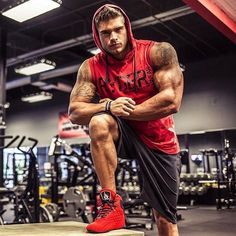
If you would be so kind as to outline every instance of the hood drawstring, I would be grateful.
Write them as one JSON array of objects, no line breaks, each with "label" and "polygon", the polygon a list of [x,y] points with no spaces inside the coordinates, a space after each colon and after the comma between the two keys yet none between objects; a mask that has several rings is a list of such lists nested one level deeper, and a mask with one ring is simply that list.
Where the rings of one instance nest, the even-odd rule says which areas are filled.
[{"label": "hood drawstring", "polygon": [[134,91],[136,92],[137,91],[136,80],[137,76],[136,67],[136,54],[134,50],[133,64],[133,68],[134,78]]},{"label": "hood drawstring", "polygon": [[[136,65],[136,54],[134,50],[133,62],[133,66],[134,82],[134,89],[133,89],[136,93],[137,89],[136,82],[137,78]],[[109,66],[108,55],[106,55],[106,73],[105,84],[106,84],[110,82],[109,75]]]},{"label": "hood drawstring", "polygon": [[109,74],[108,61],[108,57],[106,54],[106,75],[105,84],[106,84],[110,81],[109,78]]}]

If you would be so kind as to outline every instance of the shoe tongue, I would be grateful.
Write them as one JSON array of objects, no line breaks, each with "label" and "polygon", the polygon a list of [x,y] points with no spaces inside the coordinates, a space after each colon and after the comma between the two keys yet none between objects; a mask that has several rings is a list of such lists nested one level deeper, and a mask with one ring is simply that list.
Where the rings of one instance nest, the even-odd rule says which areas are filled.
[{"label": "shoe tongue", "polygon": [[113,200],[114,200],[116,194],[111,190],[107,190],[106,188],[106,190],[102,190],[100,193],[100,197],[103,202],[109,202]]}]

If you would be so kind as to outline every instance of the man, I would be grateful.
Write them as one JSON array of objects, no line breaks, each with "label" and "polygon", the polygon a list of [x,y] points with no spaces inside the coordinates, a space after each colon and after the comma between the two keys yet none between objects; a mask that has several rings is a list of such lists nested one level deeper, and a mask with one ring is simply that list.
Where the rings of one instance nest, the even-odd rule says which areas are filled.
[{"label": "man", "polygon": [[[176,209],[178,190],[177,154],[180,150],[174,128],[172,114],[179,110],[183,91],[183,78],[174,48],[168,43],[161,43],[145,40],[137,40],[133,38],[129,19],[122,9],[117,6],[106,4],[97,10],[94,16],[92,28],[95,42],[102,52],[84,62],[79,69],[76,83],[71,93],[69,109],[70,120],[77,124],[88,124],[91,141],[91,151],[96,172],[102,188],[100,195],[102,203],[97,217],[94,222],[87,226],[87,231],[100,233],[124,227],[125,221],[120,196],[116,193],[115,178],[114,174],[117,166],[117,156],[125,158],[137,158],[143,179],[143,188],[141,196],[153,209],[160,236],[175,236],[179,234],[176,223]],[[100,97],[100,103],[92,102],[97,93]]]}]

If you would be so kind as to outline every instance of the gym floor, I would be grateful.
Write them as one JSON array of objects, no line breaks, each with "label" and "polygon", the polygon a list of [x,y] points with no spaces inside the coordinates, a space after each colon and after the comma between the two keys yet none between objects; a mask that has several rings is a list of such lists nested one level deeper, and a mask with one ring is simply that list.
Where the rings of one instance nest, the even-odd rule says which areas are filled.
[{"label": "gym floor", "polygon": [[[180,236],[236,236],[236,208],[230,209],[216,210],[215,206],[209,207],[202,207],[200,206],[198,207],[187,210],[179,211],[182,216],[183,220],[180,220],[178,224],[179,226],[179,230]],[[145,231],[145,236],[157,236],[156,228],[151,231]]]},{"label": "gym floor", "polygon": [[[179,211],[179,215],[180,213],[183,219],[178,222],[180,235],[181,236],[236,236],[236,208],[228,209],[216,210],[215,206],[196,206],[187,210],[183,210]],[[157,230],[155,225],[153,230],[145,230],[142,228],[132,228],[132,230],[142,231],[145,232],[145,236],[157,236]],[[74,220],[72,219],[65,218],[60,220],[70,220]],[[9,218],[13,216],[8,215]],[[5,220],[11,220],[7,219]]]}]

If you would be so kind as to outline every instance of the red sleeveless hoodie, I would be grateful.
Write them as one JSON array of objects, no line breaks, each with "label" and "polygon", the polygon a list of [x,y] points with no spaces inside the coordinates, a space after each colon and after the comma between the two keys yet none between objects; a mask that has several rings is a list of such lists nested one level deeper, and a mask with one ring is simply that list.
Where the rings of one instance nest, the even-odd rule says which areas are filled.
[{"label": "red sleeveless hoodie", "polygon": [[[110,98],[114,100],[119,97],[125,96],[133,99],[138,105],[158,93],[158,89],[154,84],[153,78],[154,68],[150,60],[150,50],[154,43],[153,41],[145,40],[137,40],[133,38],[130,22],[126,14],[118,6],[107,4],[108,5],[119,9],[123,13],[126,20],[125,24],[127,28],[129,41],[132,47],[132,49],[125,57],[122,61],[117,60],[105,52],[102,47],[97,32],[94,19],[98,13],[104,6],[98,9],[93,18],[93,23],[92,27],[94,40],[96,44],[101,50],[102,52],[89,59],[89,63],[92,75],[92,79],[101,98]],[[140,138],[149,148],[159,150],[168,154],[175,154],[179,152],[179,146],[174,127],[173,116],[168,116],[164,118],[147,121],[125,120],[138,135]]]}]

